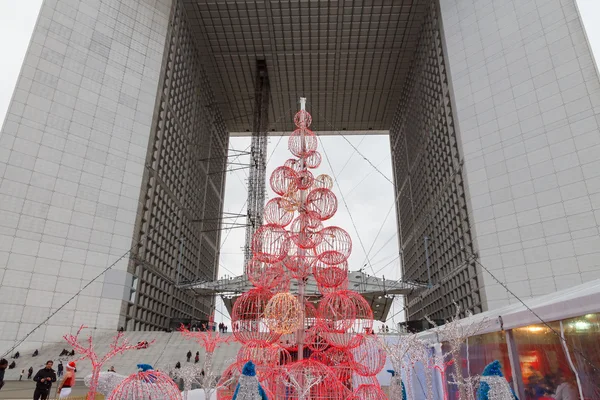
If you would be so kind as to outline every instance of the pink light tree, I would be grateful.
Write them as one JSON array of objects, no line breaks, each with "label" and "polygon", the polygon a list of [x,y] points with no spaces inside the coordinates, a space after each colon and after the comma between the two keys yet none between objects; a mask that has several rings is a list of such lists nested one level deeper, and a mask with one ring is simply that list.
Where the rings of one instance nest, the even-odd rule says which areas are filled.
[{"label": "pink light tree", "polygon": [[225,336],[215,330],[214,313],[209,318],[208,324],[203,324],[204,331],[191,331],[183,326],[182,324],[179,330],[183,337],[187,339],[196,341],[205,351],[205,357],[203,365],[204,375],[202,378],[201,387],[207,392],[215,389],[215,378],[212,373],[212,360],[215,349],[222,343],[227,344],[236,340],[233,335]]},{"label": "pink light tree", "polygon": [[[87,341],[88,346],[86,347],[79,342],[79,335],[83,329],[88,328],[82,325],[75,335],[69,334],[62,336],[72,347],[75,351],[81,355],[77,360],[89,359],[92,365],[92,372],[89,386],[89,390],[87,395],[86,400],[95,400],[98,385],[99,375],[104,364],[116,355],[124,353],[126,351],[141,348],[139,344],[131,345],[126,338],[121,341],[124,332],[119,332],[113,339],[109,346],[111,350],[108,353],[101,357],[95,352],[92,335],[88,336]],[[146,344],[147,345],[154,343],[154,341]]]}]

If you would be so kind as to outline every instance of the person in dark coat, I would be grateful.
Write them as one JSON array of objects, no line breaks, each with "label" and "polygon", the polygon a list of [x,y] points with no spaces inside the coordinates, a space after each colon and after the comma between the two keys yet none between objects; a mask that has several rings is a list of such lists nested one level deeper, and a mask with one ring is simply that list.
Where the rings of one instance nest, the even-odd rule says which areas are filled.
[{"label": "person in dark coat", "polygon": [[190,361],[192,355],[192,352],[190,351],[189,350],[186,356],[187,356],[187,362],[191,362]]},{"label": "person in dark coat", "polygon": [[39,353],[37,349],[36,349],[32,355],[32,357],[34,357],[38,356]]},{"label": "person in dark coat", "polygon": [[1,360],[0,358],[0,391],[4,385],[4,377],[5,371],[8,366],[8,362],[6,359],[2,358]]},{"label": "person in dark coat", "polygon": [[178,361],[175,366],[176,369],[180,369],[181,367],[181,365],[179,361]]},{"label": "person in dark coat", "polygon": [[57,377],[59,377],[59,378],[63,375],[64,367],[61,360],[61,362],[59,362],[57,369]]},{"label": "person in dark coat", "polygon": [[33,379],[36,383],[36,387],[34,393],[33,400],[47,400],[49,396],[52,385],[57,379],[55,371],[52,369],[53,361],[49,360],[51,361],[47,361],[45,368],[39,370],[36,374]]},{"label": "person in dark coat", "polygon": [[30,366],[29,371],[28,369],[28,374],[27,379],[31,379],[33,374],[33,367]]},{"label": "person in dark coat", "polygon": [[10,365],[9,364],[8,369],[13,369],[17,366],[16,365],[15,361],[12,361]]},{"label": "person in dark coat", "polygon": [[197,352],[195,356],[195,363],[198,363],[199,361],[199,352]]}]

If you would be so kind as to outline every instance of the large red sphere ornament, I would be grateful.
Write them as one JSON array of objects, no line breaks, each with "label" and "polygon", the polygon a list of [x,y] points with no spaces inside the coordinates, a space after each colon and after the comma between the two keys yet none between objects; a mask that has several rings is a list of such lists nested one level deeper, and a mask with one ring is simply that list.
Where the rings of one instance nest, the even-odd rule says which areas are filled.
[{"label": "large red sphere ornament", "polygon": [[316,214],[311,212],[306,212],[300,214],[292,223],[290,227],[290,239],[299,247],[303,249],[314,249],[322,240],[322,223]]},{"label": "large red sphere ornament", "polygon": [[306,198],[306,209],[317,214],[322,221],[329,219],[334,216],[337,210],[338,203],[335,194],[331,190],[323,188],[319,188],[311,191]]},{"label": "large red sphere ornament", "polygon": [[344,229],[334,226],[321,229],[321,240],[317,245],[315,249],[317,256],[323,263],[331,265],[337,265],[342,263],[347,260],[351,253],[352,249],[352,242],[349,234]]},{"label": "large red sphere ornament", "polygon": [[323,327],[325,332],[345,332],[353,326],[356,315],[356,307],[354,301],[349,297],[347,295],[345,291],[339,291],[324,295],[319,304],[318,313],[320,317],[319,322]]},{"label": "large red sphere ornament", "polygon": [[285,161],[284,166],[288,167],[292,169],[296,172],[299,172],[303,170],[303,168],[300,160],[292,158]]},{"label": "large red sphere ornament", "polygon": [[290,290],[292,277],[290,272],[285,269],[287,268],[283,267],[282,268],[283,270],[281,274],[281,279],[279,283],[275,286],[269,289],[272,293],[276,293],[289,292]]},{"label": "large red sphere ornament", "polygon": [[312,122],[312,118],[311,114],[304,110],[299,110],[295,115],[294,120],[294,124],[299,128],[306,128],[310,126]]},{"label": "large red sphere ornament", "polygon": [[318,281],[317,280],[317,285],[320,292],[324,295],[328,294],[333,293],[340,290],[347,290],[349,287],[348,275],[346,277],[340,285],[333,287],[328,287],[324,286]]},{"label": "large red sphere ornament", "polygon": [[282,261],[283,265],[287,268],[295,279],[303,279],[310,275],[314,258],[314,256],[307,254],[299,254],[297,246],[290,246],[291,248],[296,247],[286,258]]},{"label": "large red sphere ornament", "polygon": [[329,265],[324,263],[318,259],[315,259],[312,264],[312,271],[317,282],[321,286],[328,288],[334,288],[340,286],[348,277],[348,265],[347,261],[336,265]]},{"label": "large red sphere ornament", "polygon": [[284,227],[288,225],[292,220],[294,216],[293,210],[291,210],[292,206],[286,198],[281,197],[277,197],[270,200],[265,204],[264,211],[264,219],[265,223],[277,226]]},{"label": "large red sphere ornament", "polygon": [[287,396],[281,398],[292,400],[308,399],[315,400],[344,400],[351,394],[349,390],[340,383],[332,369],[317,361],[309,359],[305,359],[294,364],[289,367],[283,383],[287,388]]},{"label": "large red sphere ornament", "polygon": [[235,338],[242,343],[246,343],[252,341],[263,341],[269,343],[276,341],[280,335],[270,330],[266,322],[264,315],[264,311],[269,301],[273,295],[270,291],[262,288],[255,288],[241,295],[236,301],[232,310],[232,331]]},{"label": "large red sphere ornament", "polygon": [[353,372],[351,362],[352,364],[352,355],[346,350],[334,347],[330,347],[324,354],[326,358],[326,365],[330,366],[334,371],[338,379],[347,387],[351,386],[351,381]]},{"label": "large red sphere ornament", "polygon": [[271,330],[279,334],[288,334],[297,331],[302,324],[303,314],[302,306],[296,297],[290,293],[278,293],[270,299],[265,309],[264,313],[267,325]]},{"label": "large red sphere ornament", "polygon": [[260,261],[255,259],[251,259],[246,266],[246,274],[249,280],[254,286],[267,289],[272,289],[280,285],[285,277],[283,266],[280,262],[272,264]]},{"label": "large red sphere ornament", "polygon": [[372,333],[373,321],[373,317],[372,310],[367,302],[359,293],[347,290],[337,292],[337,296],[341,298],[347,298],[353,305],[354,317],[350,322],[331,327],[324,332],[324,336],[329,344],[338,348],[350,349],[360,345],[362,338],[362,334],[368,334]]},{"label": "large red sphere ornament", "polygon": [[252,250],[255,260],[271,263],[275,263],[284,259],[288,253],[289,245],[289,239],[287,231],[282,227],[275,225],[262,225],[255,233],[252,240]]},{"label": "large red sphere ornament", "polygon": [[353,394],[348,400],[387,400],[388,398],[382,390],[378,385],[361,385]]},{"label": "large red sphere ornament", "polygon": [[288,193],[293,192],[297,190],[296,184],[297,180],[297,173],[292,169],[288,167],[284,166],[280,166],[273,171],[270,178],[270,184],[273,191],[279,195],[282,196]]},{"label": "large red sphere ornament", "polygon": [[354,324],[351,329],[352,332],[362,334],[369,334],[373,333],[373,313],[371,308],[369,304],[365,298],[360,294],[354,291],[347,290],[346,295],[354,302],[356,311]]},{"label": "large red sphere ornament", "polygon": [[318,144],[318,140],[316,135],[311,130],[307,129],[299,128],[293,132],[289,138],[288,147],[291,153],[297,157],[301,158],[305,157],[309,155],[313,152],[317,150]]},{"label": "large red sphere ornament", "polygon": [[236,359],[237,366],[240,371],[244,368],[243,367],[248,361],[252,361],[257,366],[257,371],[262,378],[269,374],[272,368],[279,363],[278,353],[270,343],[259,340],[245,342],[242,347],[238,352]]},{"label": "large red sphere ornament", "polygon": [[306,332],[306,336],[305,341],[308,346],[312,351],[316,352],[320,352],[324,351],[329,348],[329,344],[324,337],[323,332],[324,327],[317,325],[312,327]]},{"label": "large red sphere ornament", "polygon": [[361,335],[360,345],[350,350],[352,357],[352,367],[357,374],[364,376],[375,376],[383,369],[386,358],[386,353],[381,342],[379,340],[375,335],[370,334],[368,335]]},{"label": "large red sphere ornament", "polygon": [[317,151],[313,151],[306,155],[305,160],[305,164],[307,168],[311,168],[312,169],[317,168],[321,165],[322,159],[321,154]]},{"label": "large red sphere ornament", "polygon": [[297,177],[296,185],[300,190],[304,190],[308,189],[312,186],[314,181],[314,177],[312,173],[308,170],[304,170],[297,173],[298,179]]},{"label": "large red sphere ornament", "polygon": [[178,400],[182,399],[182,394],[173,380],[168,374],[159,371],[149,370],[151,371],[139,372],[131,375],[123,380],[113,391],[108,398],[110,400],[122,400],[126,399],[147,400],[161,399],[170,400]]},{"label": "large red sphere ornament", "polygon": [[217,400],[231,400],[234,394],[241,372],[238,368],[237,363],[233,363],[227,367],[221,376],[217,385]]}]

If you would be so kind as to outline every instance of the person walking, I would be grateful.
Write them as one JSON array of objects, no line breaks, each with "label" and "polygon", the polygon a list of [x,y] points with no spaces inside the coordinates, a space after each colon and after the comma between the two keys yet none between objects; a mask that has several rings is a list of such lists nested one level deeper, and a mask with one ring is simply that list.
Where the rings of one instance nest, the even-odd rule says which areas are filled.
[{"label": "person walking", "polygon": [[60,361],[57,368],[57,376],[58,378],[62,377],[64,369],[62,362],[63,361]]},{"label": "person walking", "polygon": [[186,356],[187,356],[187,362],[191,362],[190,361],[192,354],[191,350],[189,350]]},{"label": "person walking", "polygon": [[22,381],[22,378],[25,373],[25,369],[22,369],[20,373],[19,380],[20,381]]},{"label": "person walking", "polygon": [[73,360],[67,364],[66,369],[67,371],[64,378],[57,388],[56,397],[63,398],[67,397],[71,394],[72,388],[75,384],[75,376],[76,364]]},{"label": "person walking", "polygon": [[53,382],[56,382],[57,379],[55,371],[52,369],[53,361],[49,360],[46,364],[44,368],[39,370],[36,374],[33,379],[36,383],[36,386],[33,397],[33,400],[47,400],[49,396],[51,388]]},{"label": "person walking", "polygon": [[6,359],[2,358],[1,360],[0,358],[0,391],[4,385],[4,379],[5,371],[8,366],[8,362]]},{"label": "person walking", "polygon": [[30,366],[29,371],[28,369],[28,374],[27,379],[31,379],[33,374],[33,367]]},{"label": "person walking", "polygon": [[195,363],[198,363],[199,361],[199,352],[196,352],[195,359]]}]

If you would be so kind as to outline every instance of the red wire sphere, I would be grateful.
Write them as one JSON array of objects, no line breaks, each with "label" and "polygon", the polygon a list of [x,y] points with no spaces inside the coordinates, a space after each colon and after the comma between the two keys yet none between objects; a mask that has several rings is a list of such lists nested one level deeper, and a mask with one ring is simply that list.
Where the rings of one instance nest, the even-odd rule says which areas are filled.
[{"label": "red wire sphere", "polygon": [[358,346],[350,350],[352,357],[351,365],[356,373],[362,376],[375,376],[382,370],[385,364],[386,357],[386,353],[380,340],[374,334],[370,334],[366,335],[362,335],[360,342]]},{"label": "red wire sphere", "polygon": [[328,287],[324,286],[318,281],[317,280],[317,285],[320,293],[324,294],[323,295],[332,293],[341,290],[347,290],[349,287],[348,275],[346,277],[340,285],[333,287]]},{"label": "red wire sphere", "polygon": [[312,122],[312,118],[311,114],[304,110],[300,110],[295,114],[294,119],[294,124],[299,128],[306,128],[310,126]]},{"label": "red wire sphere", "polygon": [[315,151],[308,153],[305,158],[305,164],[307,168],[309,168],[314,169],[319,167],[322,161],[322,159],[321,155],[318,151]]},{"label": "red wire sphere", "polygon": [[264,311],[269,301],[274,294],[264,288],[255,288],[243,294],[236,300],[232,310],[232,331],[235,338],[242,343],[246,343],[252,341],[263,341],[268,343],[272,343],[278,339],[280,335],[270,330],[264,317]]},{"label": "red wire sphere", "polygon": [[314,258],[314,256],[307,254],[290,254],[282,261],[283,265],[291,272],[293,278],[298,279],[303,279],[310,275]]},{"label": "red wire sphere", "polygon": [[221,376],[217,385],[217,400],[231,400],[235,392],[235,389],[238,383],[241,372],[238,368],[237,363],[233,363],[227,367]]},{"label": "red wire sphere", "polygon": [[307,345],[312,351],[317,352],[322,352],[329,348],[329,344],[326,340],[323,335],[323,328],[318,325],[312,327],[307,331],[305,340]]},{"label": "red wire sphere", "polygon": [[322,298],[318,309],[318,313],[320,317],[319,322],[323,327],[325,332],[345,332],[353,326],[356,315],[356,306],[354,301],[349,297],[345,291],[338,291],[327,294]]},{"label": "red wire sphere", "polygon": [[256,259],[251,259],[246,266],[246,274],[250,282],[256,287],[268,289],[272,289],[281,284],[285,277],[283,265],[279,262],[273,264],[260,261]]},{"label": "red wire sphere", "polygon": [[312,266],[312,271],[317,282],[321,286],[328,288],[334,288],[340,286],[344,281],[348,279],[348,265],[347,261],[336,265],[329,265],[324,263],[318,259],[314,259]]},{"label": "red wire sphere", "polygon": [[319,245],[322,240],[322,224],[316,213],[304,212],[299,215],[292,223],[290,227],[290,233],[289,231],[290,238],[297,246],[303,249],[312,249]]},{"label": "red wire sphere", "polygon": [[352,242],[349,234],[343,229],[332,225],[331,227],[327,227],[320,231],[322,237],[320,242],[317,244],[315,249],[317,256],[323,263],[331,265],[337,265],[346,261],[350,256],[352,249]]},{"label": "red wire sphere", "polygon": [[300,160],[293,158],[285,161],[284,166],[288,167],[292,169],[296,172],[299,172],[303,170],[303,168]]},{"label": "red wire sphere", "polygon": [[353,371],[351,365],[352,357],[350,353],[346,350],[334,347],[331,347],[324,352],[324,354],[327,360],[326,365],[333,369],[336,376],[341,383],[347,387],[353,386],[351,380]]},{"label": "red wire sphere", "polygon": [[314,400],[344,400],[352,393],[337,379],[334,370],[317,361],[309,359],[304,359],[293,364],[287,369],[287,373],[282,382],[286,389],[286,396],[277,398],[292,400],[309,399]]},{"label": "red wire sphere", "polygon": [[337,296],[341,298],[346,298],[353,304],[354,318],[350,321],[345,323],[344,325],[338,324],[325,330],[324,335],[325,338],[331,346],[346,349],[350,349],[360,345],[363,334],[371,333],[373,325],[373,314],[369,304],[361,295],[353,291],[347,290],[337,292]]},{"label": "red wire sphere", "polygon": [[135,373],[124,379],[113,391],[108,398],[110,400],[136,399],[143,400],[166,399],[164,400],[179,400],[183,398],[181,392],[171,377],[167,374],[157,371],[153,370]]},{"label": "red wire sphere", "polygon": [[269,290],[273,293],[289,292],[290,290],[292,276],[291,278],[291,273],[288,271],[283,267],[282,268],[281,279],[279,283],[275,286]]},{"label": "red wire sphere", "polygon": [[348,400],[387,400],[388,398],[382,390],[378,385],[360,385],[358,388]]},{"label": "red wire sphere", "polygon": [[264,223],[277,226],[284,227],[290,224],[294,216],[294,214],[290,201],[285,198],[277,197],[270,200],[265,204],[264,211]]},{"label": "red wire sphere", "polygon": [[261,376],[262,380],[271,373],[273,369],[279,362],[279,354],[272,345],[268,342],[260,340],[254,340],[243,344],[236,357],[236,363],[239,370],[242,371],[244,365],[249,361],[251,361],[255,364],[257,373]]},{"label": "red wire sphere", "polygon": [[252,250],[254,258],[260,261],[271,263],[275,263],[284,259],[288,253],[289,247],[289,239],[287,231],[282,227],[275,225],[263,225],[255,232],[252,241]]},{"label": "red wire sphere", "polygon": [[317,150],[318,144],[318,140],[316,135],[311,130],[307,129],[299,128],[292,133],[289,138],[288,143],[288,148],[293,155],[300,158],[306,157],[308,155]]},{"label": "red wire sphere", "polygon": [[318,188],[311,191],[306,198],[306,209],[315,213],[318,215],[320,220],[323,221],[327,220],[334,216],[337,210],[338,204],[336,196],[331,190],[324,188]]},{"label": "red wire sphere", "polygon": [[312,173],[308,170],[303,170],[297,173],[297,178],[296,185],[298,189],[303,190],[309,189],[313,184],[314,182],[314,177]]},{"label": "red wire sphere", "polygon": [[270,184],[273,191],[279,195],[283,196],[291,192],[295,192],[297,189],[296,185],[297,181],[297,172],[291,168],[284,166],[280,166],[273,171],[270,178]]}]

